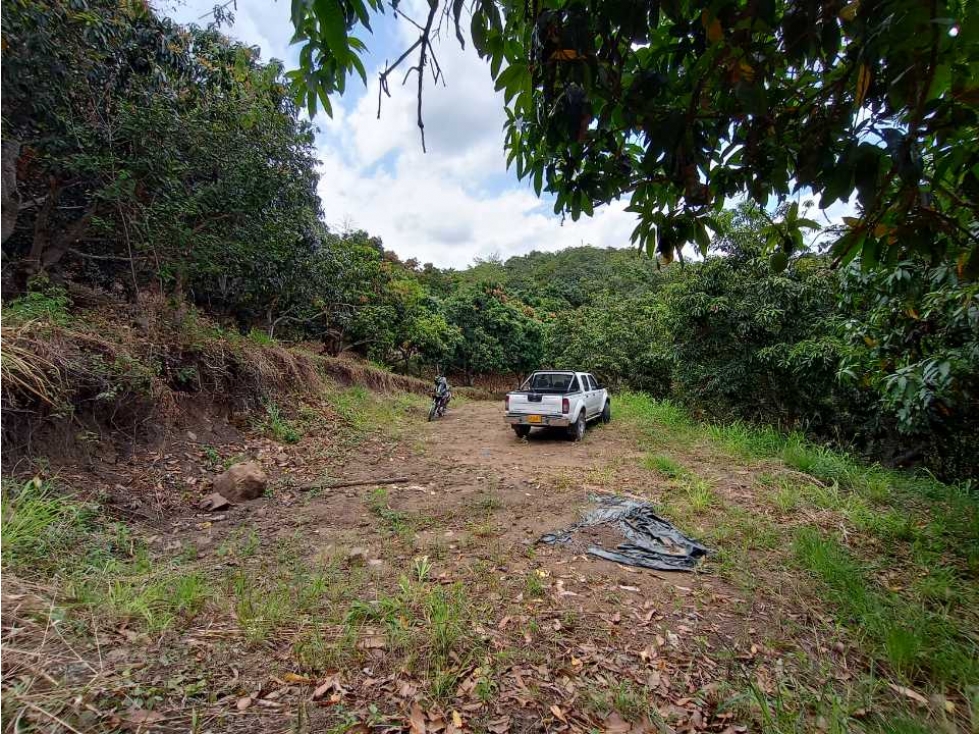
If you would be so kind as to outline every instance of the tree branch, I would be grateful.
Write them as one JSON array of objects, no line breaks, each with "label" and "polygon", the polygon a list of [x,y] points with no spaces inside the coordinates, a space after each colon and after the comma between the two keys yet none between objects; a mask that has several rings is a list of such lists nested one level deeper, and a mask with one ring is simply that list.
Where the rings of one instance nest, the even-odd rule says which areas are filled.
[{"label": "tree branch", "polygon": [[419,38],[390,66],[386,66],[384,71],[379,74],[380,83],[378,105],[377,119],[381,118],[381,105],[382,101],[381,94],[382,92],[390,97],[387,81],[388,76],[406,59],[409,54],[423,42],[423,38]]},{"label": "tree branch", "polygon": [[426,145],[422,109],[423,101],[424,71],[430,55],[433,63],[436,84],[441,76],[444,84],[444,78],[431,45],[432,28],[439,6],[438,0],[429,0],[429,12],[425,25],[421,26],[403,13],[396,10],[396,14],[404,18],[420,30],[420,36],[391,66],[386,66],[384,71],[379,74],[378,112],[377,116],[380,120],[383,93],[390,97],[388,85],[388,77],[416,48],[420,48],[418,64],[408,69],[403,80],[404,85],[413,70],[418,72],[417,104],[417,122],[420,132],[423,152],[427,152]]}]

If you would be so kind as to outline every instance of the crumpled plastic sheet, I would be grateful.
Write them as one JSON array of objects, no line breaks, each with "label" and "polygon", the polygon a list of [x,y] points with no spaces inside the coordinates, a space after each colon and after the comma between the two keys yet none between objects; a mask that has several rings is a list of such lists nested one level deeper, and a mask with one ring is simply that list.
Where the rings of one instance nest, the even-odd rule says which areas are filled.
[{"label": "crumpled plastic sheet", "polygon": [[596,545],[589,545],[585,550],[590,555],[626,565],[665,571],[692,571],[703,557],[709,554],[710,550],[697,541],[679,531],[670,522],[656,514],[651,504],[618,496],[604,495],[597,498],[598,506],[586,514],[583,519],[564,530],[543,535],[538,542],[546,544],[571,543],[575,532],[583,529],[606,525],[615,527],[623,534],[625,541],[612,550]]}]

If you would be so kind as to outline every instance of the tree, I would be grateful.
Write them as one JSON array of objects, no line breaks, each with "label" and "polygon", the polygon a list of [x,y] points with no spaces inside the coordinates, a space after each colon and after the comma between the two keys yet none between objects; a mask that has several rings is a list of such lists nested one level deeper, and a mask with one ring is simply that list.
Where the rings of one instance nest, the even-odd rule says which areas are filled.
[{"label": "tree", "polygon": [[605,302],[559,313],[547,329],[547,363],[555,368],[587,370],[611,387],[640,389],[656,397],[667,397],[670,393],[673,368],[670,337],[665,331],[665,309],[661,299],[612,296]]},{"label": "tree", "polygon": [[919,259],[900,262],[891,272],[865,272],[853,265],[842,272],[840,294],[841,309],[847,316],[844,332],[849,345],[839,372],[846,381],[873,391],[879,409],[879,424],[897,426],[888,439],[918,455],[924,455],[946,476],[963,476],[976,468],[979,443],[979,284],[962,282],[953,266],[942,264],[933,267]]},{"label": "tree", "polygon": [[501,288],[487,284],[463,288],[443,304],[448,322],[459,330],[461,337],[456,342],[448,367],[465,375],[471,385],[474,376],[493,373],[521,373],[540,366],[543,354],[544,327],[530,308],[510,299]]},{"label": "tree", "polygon": [[[819,197],[822,208],[855,196],[861,212],[832,246],[837,263],[859,256],[867,267],[881,261],[892,265],[912,251],[955,262],[961,278],[979,275],[979,138],[974,134],[979,122],[979,4],[966,0],[572,0],[472,0],[470,38],[506,97],[506,151],[519,176],[532,179],[535,190],[555,195],[555,210],[576,218],[625,195],[638,219],[632,240],[669,262],[690,241],[707,253],[714,216],[733,197],[748,195],[763,207],[805,191]],[[293,3],[293,20],[301,46],[301,68],[291,75],[294,93],[315,109],[317,99],[329,110],[329,94],[344,92],[348,74],[367,75],[359,56],[366,48],[354,33],[386,9],[383,0],[326,0],[315,3]],[[430,0],[425,18],[409,19],[419,30],[418,38],[381,76],[381,91],[387,93],[387,76],[403,64],[417,81],[418,123],[424,144],[422,97],[427,69],[437,83],[442,73],[430,39],[449,21],[463,46],[464,0]],[[799,232],[813,223],[788,217],[779,223],[780,236],[770,243],[788,256],[799,249]],[[392,13],[407,18],[397,0],[391,0]]]},{"label": "tree", "polygon": [[4,136],[18,141],[17,182],[22,205],[4,253],[17,259],[24,273],[81,271],[91,280],[105,284],[122,279],[133,292],[152,279],[189,293],[199,302],[250,319],[273,322],[289,309],[288,299],[296,299],[323,244],[311,126],[300,121],[278,63],[262,64],[257,50],[230,41],[212,28],[182,27],[156,15],[143,4],[107,1],[17,0],[3,5]]}]

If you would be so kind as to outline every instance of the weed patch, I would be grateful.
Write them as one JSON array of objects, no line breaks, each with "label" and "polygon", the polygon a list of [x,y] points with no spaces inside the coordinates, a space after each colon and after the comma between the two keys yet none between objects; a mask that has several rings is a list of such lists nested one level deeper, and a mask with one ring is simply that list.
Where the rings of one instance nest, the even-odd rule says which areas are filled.
[{"label": "weed patch", "polygon": [[668,479],[681,479],[689,476],[690,472],[678,462],[668,456],[656,454],[646,454],[642,460],[642,464],[645,468],[655,472]]},{"label": "weed patch", "polygon": [[35,276],[30,279],[27,293],[4,304],[2,308],[4,326],[15,326],[35,321],[60,326],[67,326],[69,322],[68,309],[72,303],[64,287],[52,285],[46,276]]},{"label": "weed patch", "polygon": [[381,435],[397,439],[402,437],[406,428],[411,422],[412,413],[426,409],[427,401],[425,397],[410,393],[383,394],[372,391],[362,386],[354,386],[347,388],[333,387],[324,394],[327,402],[343,423],[345,439],[354,443],[370,435]]},{"label": "weed patch", "polygon": [[20,577],[41,580],[62,588],[65,612],[70,615],[77,609],[83,619],[95,615],[113,623],[129,623],[152,632],[159,632],[181,621],[188,621],[200,612],[212,595],[209,583],[203,575],[183,567],[178,561],[154,559],[143,544],[134,539],[124,525],[103,518],[96,506],[80,502],[35,478],[22,485],[4,484],[2,498],[3,569]]},{"label": "weed patch", "polygon": [[912,683],[932,681],[952,686],[964,692],[967,686],[979,679],[979,648],[971,634],[950,616],[929,609],[875,583],[869,569],[835,539],[821,534],[813,528],[802,528],[797,533],[793,549],[797,563],[817,581],[825,597],[838,611],[837,617],[863,645],[866,651],[903,679]]},{"label": "weed patch", "polygon": [[301,434],[296,424],[285,417],[278,405],[270,401],[265,402],[265,415],[259,424],[259,428],[277,441],[284,443],[291,444],[298,442],[301,438]]}]

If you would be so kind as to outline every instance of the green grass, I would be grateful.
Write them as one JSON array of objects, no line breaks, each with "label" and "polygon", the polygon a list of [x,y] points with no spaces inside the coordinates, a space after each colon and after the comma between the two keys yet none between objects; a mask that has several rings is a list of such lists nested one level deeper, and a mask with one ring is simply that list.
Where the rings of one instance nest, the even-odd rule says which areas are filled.
[{"label": "green grass", "polygon": [[784,441],[784,436],[774,428],[750,426],[741,422],[734,422],[726,424],[714,423],[705,424],[703,428],[705,435],[716,444],[722,447],[725,451],[738,457],[747,459],[760,458],[776,455]]},{"label": "green grass", "polygon": [[495,494],[485,494],[466,503],[468,507],[472,509],[475,513],[483,515],[489,515],[503,508],[504,505],[501,499]]},{"label": "green grass", "polygon": [[103,517],[96,506],[81,502],[53,486],[34,479],[22,485],[4,484],[2,498],[3,569],[17,576],[57,583],[64,589],[59,613],[78,614],[84,619],[93,615],[116,624],[126,623],[151,632],[160,632],[182,621],[188,621],[198,614],[213,595],[207,579],[200,573],[184,567],[178,559],[155,559],[141,542],[131,536],[126,526]]},{"label": "green grass", "polygon": [[714,490],[708,482],[700,479],[693,479],[685,484],[685,494],[691,508],[695,513],[703,513],[715,505],[717,500]]},{"label": "green grass", "polygon": [[36,478],[16,487],[13,482],[4,482],[1,501],[2,515],[3,568],[10,567],[21,573],[34,574],[39,572],[50,574],[58,570],[66,559],[65,554],[76,546],[88,533],[94,513],[94,507],[69,500],[55,491],[54,487]]},{"label": "green grass", "polygon": [[682,406],[675,402],[668,400],[655,400],[644,394],[633,392],[624,392],[615,397],[616,414],[619,418],[644,424],[654,424],[661,427],[670,429],[673,435],[686,432],[696,428],[696,424]]},{"label": "green grass", "polygon": [[617,711],[626,722],[649,721],[658,725],[657,731],[669,731],[654,704],[657,694],[646,687],[629,680],[625,680],[605,685],[594,683],[585,686],[582,692],[581,706],[584,711],[602,719],[608,716],[612,711]]},{"label": "green grass", "polygon": [[[379,595],[373,602],[358,598],[351,603],[344,618],[345,629],[356,638],[363,628],[383,629],[386,655],[385,664],[395,669],[411,671],[427,679],[430,697],[437,701],[447,701],[454,697],[460,675],[467,670],[471,661],[482,656],[483,644],[473,633],[474,620],[478,617],[469,589],[458,583],[447,586],[418,579],[402,576],[396,593]],[[488,681],[484,686],[491,687],[496,684]]]},{"label": "green grass", "polygon": [[52,285],[46,276],[33,276],[28,283],[28,293],[3,304],[2,311],[3,323],[7,326],[15,326],[35,321],[62,326],[68,326],[70,319],[68,311],[71,301],[65,289],[60,286]]},{"label": "green grass", "polygon": [[545,586],[543,580],[543,576],[536,569],[527,574],[525,582],[525,596],[532,598],[539,598],[544,596],[545,592]]},{"label": "green grass", "polygon": [[115,621],[133,623],[149,632],[160,632],[173,626],[180,621],[188,621],[196,616],[213,596],[209,581],[200,573],[174,568],[165,564],[153,571],[147,564],[141,564],[134,569],[123,564],[113,564],[101,569],[101,574],[77,577],[69,582],[68,589],[76,601],[97,610],[100,616],[109,617]]},{"label": "green grass", "polygon": [[333,386],[325,394],[326,400],[344,424],[343,429],[348,440],[355,442],[371,435],[379,435],[395,438],[401,438],[406,430],[412,423],[413,418],[427,409],[428,401],[424,396],[408,393],[385,394],[373,391],[361,386],[342,388]]},{"label": "green grass", "polygon": [[275,340],[271,337],[263,330],[252,327],[247,334],[246,338],[256,344],[263,346],[270,346],[275,344]]},{"label": "green grass", "polygon": [[296,424],[285,417],[278,405],[268,400],[265,404],[265,414],[258,427],[277,441],[289,444],[297,443],[301,439],[301,434]]},{"label": "green grass", "polygon": [[[948,486],[931,477],[866,464],[853,455],[810,442],[800,435],[744,424],[697,424],[677,404],[630,393],[620,397],[618,415],[636,425],[644,448],[666,448],[670,457],[654,451],[643,458],[643,465],[669,478],[683,492],[665,492],[664,513],[682,526],[693,524],[700,513],[710,510],[710,523],[701,529],[705,540],[718,551],[713,560],[720,573],[750,593],[764,583],[765,565],[779,573],[786,563],[810,578],[801,588],[815,592],[807,603],[815,601],[832,615],[837,626],[885,679],[896,680],[923,692],[956,692],[968,702],[979,676],[979,497],[970,485]],[[758,513],[755,505],[744,506],[720,497],[698,478],[672,476],[680,465],[676,460],[690,444],[730,457],[729,463],[773,462],[757,479],[755,496],[774,509],[778,523]],[[747,700],[764,732],[796,731],[816,709],[834,726],[847,720],[847,708],[824,709],[829,697],[802,701],[793,685],[785,690],[761,697],[748,691]],[[896,710],[891,702],[881,724],[881,731],[920,731],[918,711],[902,712],[903,700]],[[823,518],[846,533],[838,537],[803,520],[810,516]]]},{"label": "green grass", "polygon": [[409,534],[413,529],[410,522],[410,517],[408,513],[390,508],[388,489],[381,487],[377,487],[368,495],[367,504],[369,510],[383,525],[385,529],[394,534],[403,535]]},{"label": "green grass", "polygon": [[[979,679],[979,648],[974,631],[964,626],[963,621],[946,613],[941,606],[933,607],[885,588],[874,580],[868,563],[857,558],[835,538],[824,535],[814,528],[804,527],[797,531],[794,546],[795,561],[818,582],[822,597],[835,609],[839,621],[857,637],[861,647],[903,680],[911,684],[944,684],[963,692]],[[943,584],[939,582],[940,593],[944,596]],[[952,577],[944,575],[945,583]]]},{"label": "green grass", "polygon": [[646,454],[642,460],[642,464],[645,468],[655,472],[668,479],[679,479],[688,477],[690,472],[678,462],[668,456],[656,454]]}]

